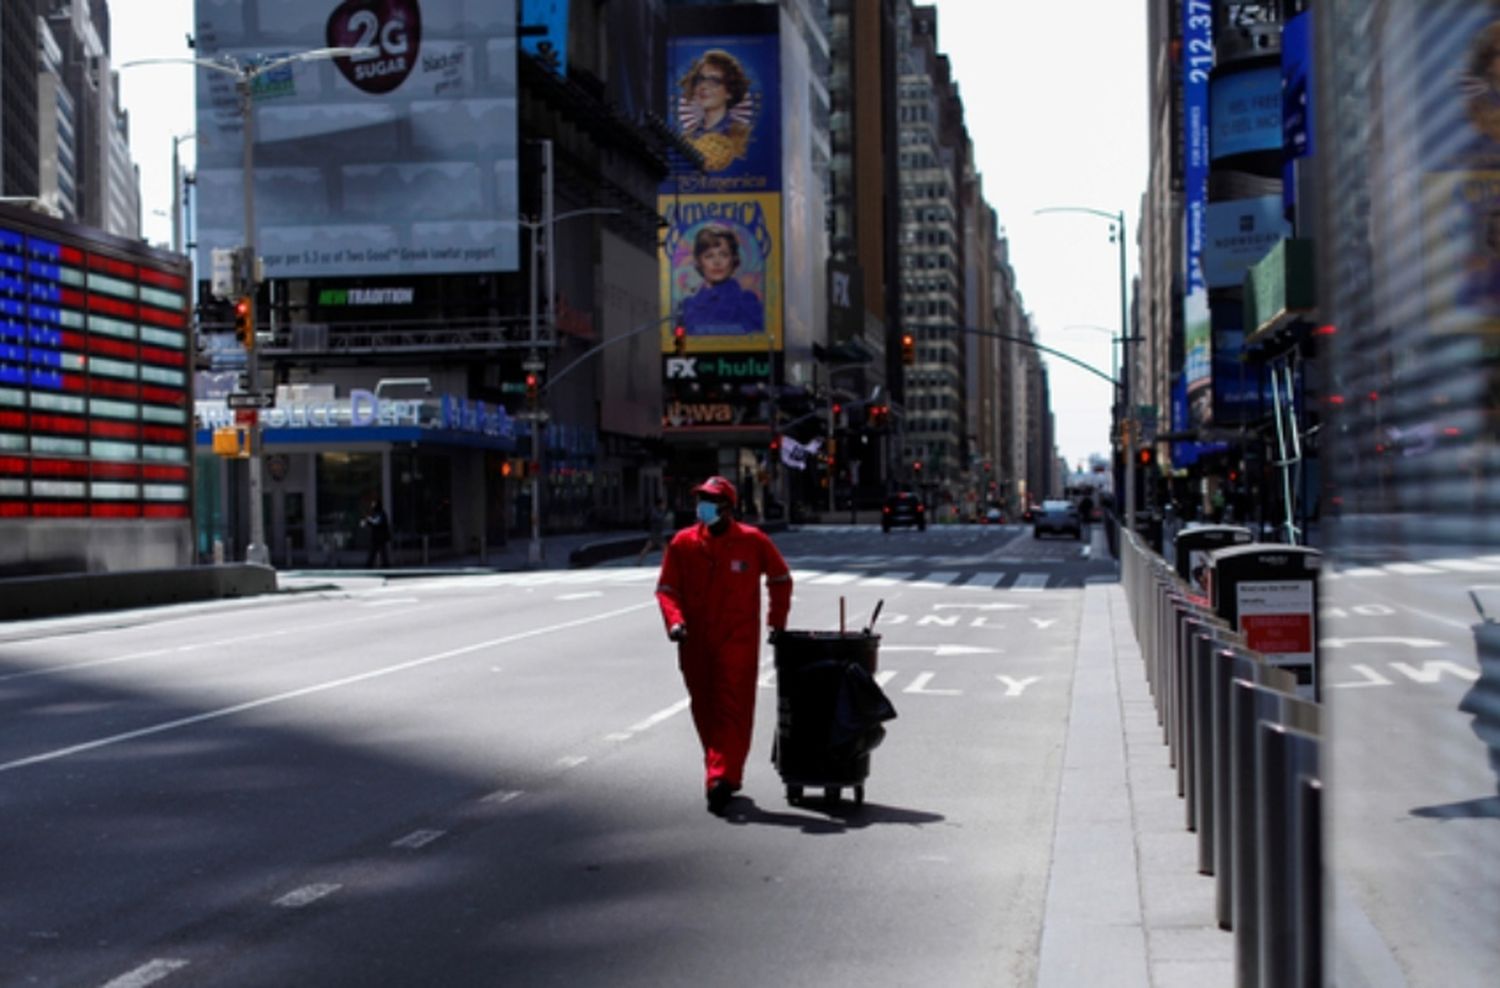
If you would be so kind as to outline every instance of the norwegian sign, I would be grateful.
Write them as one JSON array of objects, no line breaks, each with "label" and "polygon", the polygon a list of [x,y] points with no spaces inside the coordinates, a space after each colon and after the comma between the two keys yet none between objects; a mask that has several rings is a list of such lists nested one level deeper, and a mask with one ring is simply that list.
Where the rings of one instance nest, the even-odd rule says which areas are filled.
[{"label": "norwegian sign", "polygon": [[248,393],[244,392],[235,392],[226,396],[225,402],[228,408],[235,409],[258,408],[268,408],[274,404],[274,398],[271,394],[263,392]]}]

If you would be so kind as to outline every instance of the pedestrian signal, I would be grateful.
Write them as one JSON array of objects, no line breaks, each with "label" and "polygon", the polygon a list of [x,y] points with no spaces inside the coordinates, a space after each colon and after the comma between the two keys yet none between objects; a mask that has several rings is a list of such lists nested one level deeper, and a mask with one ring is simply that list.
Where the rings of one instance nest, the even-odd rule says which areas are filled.
[{"label": "pedestrian signal", "polygon": [[915,364],[916,360],[915,342],[914,335],[910,333],[904,333],[901,338],[901,354],[903,366],[911,366]]},{"label": "pedestrian signal", "polygon": [[540,405],[540,388],[539,375],[534,372],[528,372],[525,377],[526,400],[528,407],[534,410]]},{"label": "pedestrian signal", "polygon": [[237,340],[246,351],[252,350],[255,342],[255,319],[253,298],[249,296],[241,296],[236,301],[234,307],[234,327]]},{"label": "pedestrian signal", "polygon": [[1150,467],[1154,462],[1154,450],[1150,448],[1143,448],[1137,451],[1138,462],[1142,467]]}]

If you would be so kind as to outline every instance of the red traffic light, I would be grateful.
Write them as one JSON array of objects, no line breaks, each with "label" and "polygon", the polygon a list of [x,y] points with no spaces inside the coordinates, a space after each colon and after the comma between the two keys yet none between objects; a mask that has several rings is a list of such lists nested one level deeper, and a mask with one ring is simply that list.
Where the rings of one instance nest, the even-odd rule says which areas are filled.
[{"label": "red traffic light", "polygon": [[679,324],[674,327],[673,336],[673,345],[675,355],[679,357],[684,356],[686,351],[686,331],[685,326]]}]

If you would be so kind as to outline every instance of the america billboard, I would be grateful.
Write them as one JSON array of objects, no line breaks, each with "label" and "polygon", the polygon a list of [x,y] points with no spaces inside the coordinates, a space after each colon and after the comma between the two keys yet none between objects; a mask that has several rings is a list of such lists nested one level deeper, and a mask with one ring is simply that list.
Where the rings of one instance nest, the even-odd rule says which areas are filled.
[{"label": "america billboard", "polygon": [[[371,56],[290,63],[257,75],[253,84],[253,181],[256,246],[268,278],[515,271],[519,266],[516,2],[510,0],[196,0],[197,57],[248,67],[322,47],[372,47]],[[234,74],[202,69],[198,89],[198,267],[208,271],[212,250],[244,243],[242,147],[244,133]]]},{"label": "america billboard", "polygon": [[673,177],[663,188],[658,207],[667,224],[663,242],[661,304],[670,324],[663,328],[663,350],[671,350],[673,329],[682,326],[690,348],[697,351],[761,351],[780,348],[783,312],[781,91],[779,86],[780,44],[777,34],[695,35],[672,37],[668,44],[668,97],[678,134],[703,155],[703,170]]}]

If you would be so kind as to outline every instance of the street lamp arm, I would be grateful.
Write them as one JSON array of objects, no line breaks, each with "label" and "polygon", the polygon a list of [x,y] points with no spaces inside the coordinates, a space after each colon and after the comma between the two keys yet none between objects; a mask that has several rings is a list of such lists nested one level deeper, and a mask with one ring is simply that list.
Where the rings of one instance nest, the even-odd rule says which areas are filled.
[{"label": "street lamp arm", "polygon": [[[590,207],[567,211],[551,218],[553,224],[566,219],[586,215],[618,215],[623,214],[624,210],[612,207]],[[541,229],[547,226],[547,221],[519,219],[517,222],[520,227],[531,230]]]},{"label": "street lamp arm", "polygon": [[189,64],[244,79],[252,79],[263,73],[290,63],[343,57],[354,58],[368,58],[378,54],[378,49],[371,47],[333,47],[304,51],[281,57],[265,63],[252,66],[229,59],[218,60],[184,57],[147,58],[129,61],[119,65],[121,69],[147,65],[180,64]]},{"label": "street lamp arm", "polygon": [[1121,386],[1121,382],[1103,371],[1073,356],[1024,337],[971,327],[943,327],[941,331],[951,331],[1016,343],[1047,353],[1069,362],[1108,382],[1118,390]]},{"label": "street lamp arm", "polygon": [[673,318],[669,315],[644,322],[621,335],[595,345],[576,358],[557,373],[551,376],[542,388],[544,392],[550,391],[553,386],[576,367],[588,360],[606,348],[657,327]]},{"label": "street lamp arm", "polygon": [[1123,212],[1110,212],[1090,207],[1070,206],[1060,206],[1058,207],[1046,207],[1034,210],[1033,215],[1065,212],[1084,213],[1098,216],[1118,222],[1123,220]]}]

